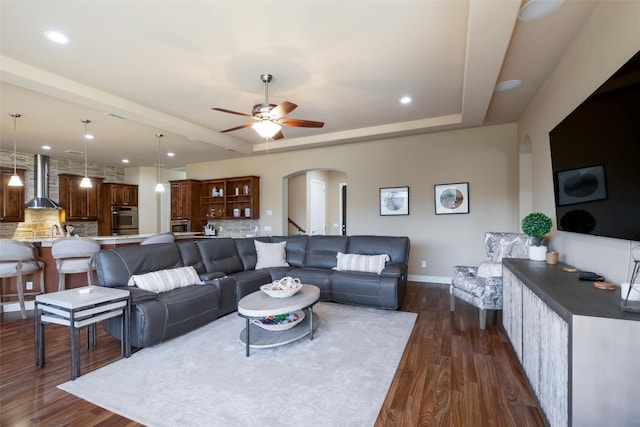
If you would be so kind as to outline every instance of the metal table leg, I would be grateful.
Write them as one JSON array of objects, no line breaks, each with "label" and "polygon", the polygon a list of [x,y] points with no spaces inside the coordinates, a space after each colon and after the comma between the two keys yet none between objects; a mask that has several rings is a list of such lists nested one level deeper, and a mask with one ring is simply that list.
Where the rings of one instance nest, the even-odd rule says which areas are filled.
[{"label": "metal table leg", "polygon": [[250,327],[250,323],[249,318],[246,318],[246,337],[245,335],[246,343],[246,357],[249,357],[250,351],[250,343],[249,345],[250,333],[249,331]]}]

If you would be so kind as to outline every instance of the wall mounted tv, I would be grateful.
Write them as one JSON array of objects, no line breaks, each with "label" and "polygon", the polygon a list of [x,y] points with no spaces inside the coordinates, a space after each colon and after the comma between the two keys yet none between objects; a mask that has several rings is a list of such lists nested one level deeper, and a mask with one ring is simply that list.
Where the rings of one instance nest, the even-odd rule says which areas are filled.
[{"label": "wall mounted tv", "polygon": [[550,132],[550,143],[556,207],[556,223],[559,230],[640,241],[640,52],[638,52],[610,78]]}]

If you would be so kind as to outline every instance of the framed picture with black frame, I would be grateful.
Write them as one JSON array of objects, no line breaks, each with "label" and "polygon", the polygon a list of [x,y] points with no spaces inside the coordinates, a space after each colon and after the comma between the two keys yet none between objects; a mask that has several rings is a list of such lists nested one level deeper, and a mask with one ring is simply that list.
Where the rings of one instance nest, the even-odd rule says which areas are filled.
[{"label": "framed picture with black frame", "polygon": [[379,208],[381,216],[404,215],[409,215],[409,186],[403,187],[392,187],[380,188],[379,199]]},{"label": "framed picture with black frame", "polygon": [[449,214],[467,214],[470,212],[469,199],[469,182],[460,182],[462,183],[436,184],[434,187],[435,215]]}]

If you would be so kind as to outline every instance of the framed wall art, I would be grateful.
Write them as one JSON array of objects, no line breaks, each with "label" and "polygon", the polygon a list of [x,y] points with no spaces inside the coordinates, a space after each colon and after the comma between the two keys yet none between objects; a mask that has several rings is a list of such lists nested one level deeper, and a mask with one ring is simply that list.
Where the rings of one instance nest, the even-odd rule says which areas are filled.
[{"label": "framed wall art", "polygon": [[409,215],[409,187],[388,187],[386,188],[380,188],[379,203],[381,216],[394,215]]},{"label": "framed wall art", "polygon": [[464,182],[462,183],[438,184],[434,185],[435,209],[435,215],[446,214],[465,214],[469,213],[469,182]]},{"label": "framed wall art", "polygon": [[557,172],[557,186],[558,206],[568,205],[607,199],[607,195],[606,178],[604,165],[593,166],[576,169]]}]

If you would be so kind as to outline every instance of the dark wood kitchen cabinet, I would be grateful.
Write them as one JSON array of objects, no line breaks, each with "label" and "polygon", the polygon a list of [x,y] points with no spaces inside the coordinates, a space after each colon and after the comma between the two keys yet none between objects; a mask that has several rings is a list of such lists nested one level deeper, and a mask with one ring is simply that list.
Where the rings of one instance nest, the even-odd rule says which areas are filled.
[{"label": "dark wood kitchen cabinet", "polygon": [[198,220],[200,208],[200,181],[190,179],[170,181],[171,187],[171,220],[183,220],[187,219],[191,221],[192,230],[202,226]]},{"label": "dark wood kitchen cabinet", "polygon": [[9,181],[14,172],[13,168],[8,168],[2,167],[0,170],[1,177],[0,196],[1,205],[0,218],[0,222],[24,222],[25,202],[25,191],[24,187],[25,181],[25,170],[21,169],[16,170],[17,175],[19,176],[23,183],[23,187],[12,187],[8,186]]},{"label": "dark wood kitchen cabinet", "polygon": [[138,185],[119,183],[104,183],[101,190],[102,196],[102,203],[111,206],[138,206]]},{"label": "dark wood kitchen cabinet", "polygon": [[98,221],[100,216],[100,197],[103,178],[90,177],[92,188],[81,188],[80,186],[83,176],[67,174],[59,174],[59,192],[60,204],[65,210],[66,214],[65,221]]}]

